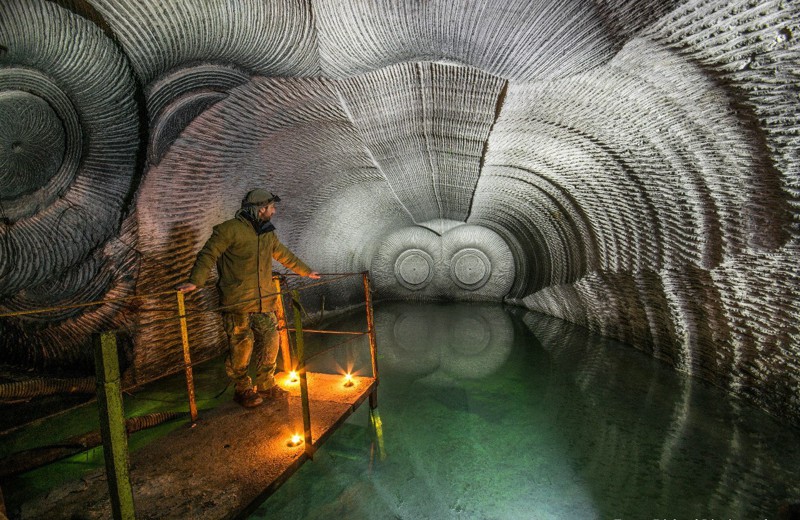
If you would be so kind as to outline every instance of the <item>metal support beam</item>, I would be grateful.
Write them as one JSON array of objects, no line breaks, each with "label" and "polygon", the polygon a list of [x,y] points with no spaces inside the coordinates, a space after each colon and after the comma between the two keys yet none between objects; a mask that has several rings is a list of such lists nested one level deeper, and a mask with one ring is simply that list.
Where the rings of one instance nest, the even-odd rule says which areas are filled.
[{"label": "metal support beam", "polygon": [[188,333],[186,317],[184,293],[177,290],[177,297],[183,352],[190,411],[192,424],[196,422],[198,418],[198,412],[196,403],[195,390],[193,378],[193,372],[188,339]]},{"label": "metal support beam", "polygon": [[114,333],[93,334],[97,383],[97,399],[100,416],[101,434],[103,441],[106,472],[114,520],[135,520],[135,511],[129,473],[129,456],[122,397],[116,337]]},{"label": "metal support beam", "polygon": [[295,369],[295,362],[292,358],[289,343],[289,335],[288,331],[280,277],[274,275],[273,279],[277,295],[276,314],[277,325],[279,336],[283,371],[287,373]]},{"label": "metal support beam", "polygon": [[310,408],[304,352],[304,346],[303,329],[301,311],[301,306],[298,293],[296,290],[292,292],[292,299],[294,315],[295,339],[297,362],[296,370],[300,380],[300,388],[303,420],[305,448],[305,453],[311,458],[314,452],[313,447],[311,431]]},{"label": "metal support beam", "polygon": [[[367,321],[373,379],[374,377],[376,384],[379,382],[379,377],[377,359],[377,343],[374,322],[374,315],[371,292],[370,280],[367,271],[362,273],[365,296],[365,301]],[[369,400],[371,409],[375,409],[378,405],[377,398],[377,385],[376,388],[370,395]]]}]

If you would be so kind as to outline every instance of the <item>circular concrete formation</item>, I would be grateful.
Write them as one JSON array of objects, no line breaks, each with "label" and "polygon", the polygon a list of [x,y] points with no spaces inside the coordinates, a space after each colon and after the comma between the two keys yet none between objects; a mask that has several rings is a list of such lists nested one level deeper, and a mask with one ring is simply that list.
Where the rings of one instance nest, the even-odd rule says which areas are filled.
[{"label": "circular concrete formation", "polygon": [[30,93],[18,91],[0,91],[0,121],[4,121],[0,128],[0,199],[9,199],[38,190],[50,180],[58,172],[65,151],[65,132],[58,116],[46,101]]},{"label": "circular concrete formation", "polygon": [[[491,261],[483,251],[472,248],[466,248],[457,252],[451,259],[450,277],[455,284],[466,290],[476,290],[485,285],[492,273]],[[431,255],[420,249],[408,249],[400,254],[395,263],[395,275],[399,283],[408,289],[415,290],[421,289],[431,282],[434,272],[434,261]]]},{"label": "circular concrete formation", "polygon": [[370,270],[377,291],[384,297],[426,300],[434,299],[449,300],[463,299],[471,301],[490,300],[500,300],[508,293],[514,278],[515,267],[510,248],[496,232],[484,227],[466,224],[448,219],[437,219],[402,228],[384,236],[370,261]]},{"label": "circular concrete formation", "polygon": [[[119,239],[138,168],[140,124],[135,81],[121,48],[90,19],[53,3],[36,0],[3,0],[0,7],[0,313],[61,306],[66,308],[10,325],[3,337],[25,338],[4,351],[10,358],[37,365],[62,366],[86,361],[89,334],[117,328],[126,318],[115,303],[70,310],[71,305],[127,295],[136,282],[134,238]],[[118,243],[130,244],[125,250]]]},{"label": "circular concrete formation", "polygon": [[491,262],[487,255],[478,249],[471,248],[467,248],[459,251],[452,257],[450,273],[451,278],[459,287],[469,290],[475,290],[485,285],[491,275],[492,269]]},{"label": "circular concrete formation", "polygon": [[410,249],[401,253],[398,257],[395,263],[395,274],[398,282],[405,287],[414,290],[420,289],[426,286],[432,280],[434,271],[433,267],[434,263],[432,257],[424,251],[419,249]]},{"label": "circular concrete formation", "polygon": [[4,218],[17,222],[34,216],[52,204],[69,189],[79,172],[82,149],[85,142],[80,126],[79,116],[74,103],[55,81],[35,70],[11,67],[0,70],[0,201]]}]

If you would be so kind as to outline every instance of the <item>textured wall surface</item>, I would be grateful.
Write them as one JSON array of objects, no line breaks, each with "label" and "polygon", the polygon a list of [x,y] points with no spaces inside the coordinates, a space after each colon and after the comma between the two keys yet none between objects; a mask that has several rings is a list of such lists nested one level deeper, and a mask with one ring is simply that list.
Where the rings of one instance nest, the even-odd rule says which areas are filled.
[{"label": "textured wall surface", "polygon": [[[0,15],[0,314],[138,295],[144,297],[26,317],[0,318],[2,361],[41,368],[89,364],[88,336],[94,331],[122,328],[133,379],[143,380],[168,370],[181,359],[177,332],[170,289],[183,280],[213,225],[233,215],[245,191],[262,186],[282,195],[275,222],[283,240],[319,272],[371,271],[379,298],[506,301],[568,320],[628,343],[800,425],[800,297],[800,90],[800,3],[777,0],[544,0],[474,1],[244,0],[236,3],[199,0],[3,0]],[[219,351],[222,339],[211,287],[189,296],[193,341],[200,357]],[[355,304],[364,296],[357,282],[316,292],[333,308]]]}]

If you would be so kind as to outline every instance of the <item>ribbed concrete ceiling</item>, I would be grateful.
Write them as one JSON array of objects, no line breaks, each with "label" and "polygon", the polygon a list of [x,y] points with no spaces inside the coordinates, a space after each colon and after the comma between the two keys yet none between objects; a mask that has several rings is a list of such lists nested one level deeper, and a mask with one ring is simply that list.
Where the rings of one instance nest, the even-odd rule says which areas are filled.
[{"label": "ribbed concrete ceiling", "polygon": [[[370,271],[380,298],[502,300],[567,319],[633,344],[686,371],[800,423],[798,259],[800,3],[781,1],[430,1],[288,0],[235,2],[99,0],[81,1],[5,0],[0,13],[0,313],[167,291],[186,276],[195,254],[215,224],[231,216],[246,190],[264,186],[282,196],[276,221],[282,239],[320,272]],[[88,362],[87,337],[94,330],[122,327],[130,331],[129,357],[139,379],[147,379],[180,359],[173,326],[145,327],[172,303],[168,295],[2,321],[4,358],[41,367]],[[193,319],[200,354],[218,350],[221,338],[217,318],[211,312]],[[328,305],[347,306],[361,298],[356,285],[328,293]],[[213,291],[191,304],[213,308]]]}]

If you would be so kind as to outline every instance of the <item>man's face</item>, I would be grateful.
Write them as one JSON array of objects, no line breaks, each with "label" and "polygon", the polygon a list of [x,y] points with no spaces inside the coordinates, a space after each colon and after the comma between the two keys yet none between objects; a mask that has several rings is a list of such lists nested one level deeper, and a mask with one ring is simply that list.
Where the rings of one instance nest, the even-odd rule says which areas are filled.
[{"label": "man's face", "polygon": [[259,209],[258,214],[258,218],[263,221],[269,220],[274,215],[275,211],[275,207],[274,203],[270,203],[270,204]]}]

